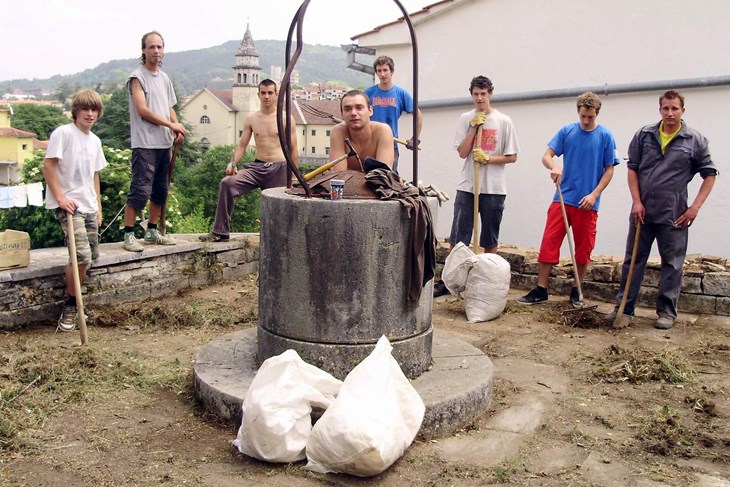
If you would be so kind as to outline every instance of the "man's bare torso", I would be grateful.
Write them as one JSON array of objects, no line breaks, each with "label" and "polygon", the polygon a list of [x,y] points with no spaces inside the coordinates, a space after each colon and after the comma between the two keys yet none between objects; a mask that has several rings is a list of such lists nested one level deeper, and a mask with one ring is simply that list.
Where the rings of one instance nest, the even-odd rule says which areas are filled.
[{"label": "man's bare torso", "polygon": [[272,162],[284,161],[285,159],[279,140],[276,117],[276,113],[269,114],[265,114],[261,112],[256,112],[248,116],[248,121],[251,127],[256,151],[256,158],[263,161]]}]

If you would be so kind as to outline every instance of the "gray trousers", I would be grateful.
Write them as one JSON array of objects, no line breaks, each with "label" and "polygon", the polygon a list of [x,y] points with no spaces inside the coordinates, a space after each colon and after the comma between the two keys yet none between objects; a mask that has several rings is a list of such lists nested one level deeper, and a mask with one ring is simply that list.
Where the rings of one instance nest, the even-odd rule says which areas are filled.
[{"label": "gray trousers", "polygon": [[[688,240],[688,227],[677,228],[672,225],[653,224],[647,223],[641,226],[640,235],[632,278],[624,311],[625,314],[633,314],[639,295],[640,288],[644,277],[646,265],[654,240],[656,240],[661,260],[661,271],[656,303],[656,310],[658,315],[665,315],[673,318],[677,318],[677,303],[681,288],[684,261],[686,256]],[[632,221],[628,232],[625,257],[623,262],[621,284],[616,298],[617,308],[623,297],[636,230],[635,226]]]},{"label": "gray trousers", "polygon": [[216,235],[230,236],[231,217],[235,206],[235,198],[244,195],[257,188],[264,189],[287,186],[288,168],[286,162],[266,162],[257,160],[242,168],[234,175],[225,177],[221,180],[213,230]]}]

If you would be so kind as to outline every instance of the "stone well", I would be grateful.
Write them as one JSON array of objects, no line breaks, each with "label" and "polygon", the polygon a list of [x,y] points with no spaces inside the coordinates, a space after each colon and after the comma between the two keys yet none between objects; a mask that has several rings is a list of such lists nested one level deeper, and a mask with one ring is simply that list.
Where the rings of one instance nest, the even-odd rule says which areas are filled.
[{"label": "stone well", "polygon": [[[303,359],[341,379],[371,352],[380,336],[385,335],[393,346],[393,355],[407,376],[415,378],[431,366],[432,338],[431,314],[432,304],[432,281],[425,285],[417,302],[409,302],[407,284],[411,222],[404,214],[401,202],[370,199],[346,199],[339,201],[290,195],[283,187],[264,191],[261,198],[261,239],[259,271],[258,363],[293,348]],[[429,199],[433,215],[437,213],[435,197]]]}]

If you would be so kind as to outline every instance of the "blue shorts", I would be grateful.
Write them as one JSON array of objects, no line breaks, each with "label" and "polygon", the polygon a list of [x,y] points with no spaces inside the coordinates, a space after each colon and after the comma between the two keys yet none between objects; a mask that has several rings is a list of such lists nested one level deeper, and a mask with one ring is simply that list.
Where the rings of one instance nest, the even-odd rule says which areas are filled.
[{"label": "blue shorts", "polygon": [[143,209],[149,201],[162,206],[167,200],[168,188],[168,173],[171,160],[171,149],[155,149],[133,148],[131,161],[132,173],[129,191],[126,204],[137,210]]},{"label": "blue shorts", "polygon": [[[500,227],[503,214],[506,195],[490,194],[479,194],[480,236],[479,245],[484,248],[497,247]],[[460,241],[469,246],[473,236],[474,200],[472,192],[457,191],[454,206],[454,214],[449,242],[454,245]]]}]

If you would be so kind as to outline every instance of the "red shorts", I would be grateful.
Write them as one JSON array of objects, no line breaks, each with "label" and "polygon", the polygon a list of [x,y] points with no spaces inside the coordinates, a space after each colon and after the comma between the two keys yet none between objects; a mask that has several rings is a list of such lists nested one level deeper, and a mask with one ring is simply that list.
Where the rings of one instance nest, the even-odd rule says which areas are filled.
[{"label": "red shorts", "polygon": [[[578,264],[589,264],[591,253],[595,246],[598,213],[593,210],[583,210],[571,205],[565,205],[568,223],[572,229],[575,246],[575,259]],[[547,213],[547,219],[539,254],[538,261],[542,263],[557,264],[560,259],[560,249],[566,234],[560,202],[552,202]]]}]

